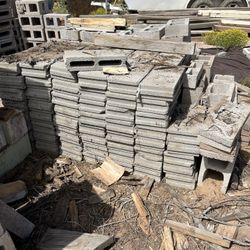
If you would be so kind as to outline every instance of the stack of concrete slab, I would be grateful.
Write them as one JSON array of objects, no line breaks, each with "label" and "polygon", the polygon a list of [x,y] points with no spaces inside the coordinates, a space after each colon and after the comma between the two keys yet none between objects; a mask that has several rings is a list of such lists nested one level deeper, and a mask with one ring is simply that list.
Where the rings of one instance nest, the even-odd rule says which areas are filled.
[{"label": "stack of concrete slab", "polygon": [[135,173],[149,175],[157,180],[161,180],[162,173],[163,153],[165,150],[167,127],[168,128],[170,120],[180,94],[183,82],[184,70],[176,68],[171,70],[166,69],[162,70],[153,70],[144,78],[139,87],[139,96],[137,100],[136,119],[136,138],[135,149],[136,153],[135,160]]},{"label": "stack of concrete slab", "polygon": [[21,70],[18,63],[14,63],[0,62],[0,97],[2,100],[4,106],[8,108],[12,108],[17,109],[23,111],[26,121],[28,127],[30,130],[30,124],[28,111],[28,107],[26,98],[25,93],[26,86],[25,81],[23,76],[21,76]]},{"label": "stack of concrete slab", "polygon": [[184,18],[186,19],[177,19],[169,20],[165,28],[165,35],[160,39],[164,40],[168,40],[184,42],[191,42],[191,35],[190,22],[189,18]]},{"label": "stack of concrete slab", "polygon": [[10,0],[0,0],[0,49],[0,55],[5,54],[15,53],[17,50],[17,45],[16,43],[12,25],[12,21],[14,17],[13,15],[12,8],[12,1]]},{"label": "stack of concrete slab", "polygon": [[142,81],[150,71],[151,68],[147,68],[142,70],[132,70],[128,75],[118,76],[110,76],[108,79],[109,84],[108,91],[106,94],[107,98],[107,109],[106,113],[107,133],[107,140],[109,156],[117,162],[123,166],[129,171],[133,171],[135,151],[134,152],[135,136],[135,114],[137,103],[136,103],[138,88]]},{"label": "stack of concrete slab", "polygon": [[105,159],[108,154],[106,139],[106,124],[105,120],[106,98],[105,93],[108,86],[107,75],[100,71],[92,71],[88,72],[79,72],[78,75],[81,95],[80,98],[80,127],[79,129],[81,136],[83,144],[83,151],[84,159],[88,162],[92,163],[101,162]]},{"label": "stack of concrete slab", "polygon": [[33,134],[36,148],[41,150],[48,151],[54,153],[58,153],[58,142],[53,121],[53,107],[51,101],[51,92],[52,86],[49,72],[50,62],[39,62],[34,65],[27,63],[20,63],[22,74],[25,78],[26,83],[27,87],[26,94],[28,101],[29,112],[33,130]]},{"label": "stack of concrete slab", "polygon": [[56,40],[60,40],[61,38],[61,30],[65,28],[67,24],[67,20],[70,16],[70,14],[64,14],[48,13],[43,16],[44,20],[45,30],[47,41]]},{"label": "stack of concrete slab", "polygon": [[69,72],[65,66],[64,62],[57,62],[53,64],[52,63],[50,73],[51,73],[53,89],[52,96],[52,103],[54,104],[54,108],[55,114],[54,121],[55,127],[56,125],[57,134],[60,138],[61,146],[61,154],[75,160],[80,161],[82,160],[82,147],[81,142],[79,136],[78,128],[79,112],[79,85],[77,81],[77,74]]},{"label": "stack of concrete slab", "polygon": [[170,185],[187,189],[194,189],[196,185],[197,177],[197,172],[199,165],[199,155],[200,153],[198,136],[202,125],[201,121],[205,118],[205,107],[201,106],[197,106],[192,109],[189,112],[186,119],[178,120],[169,127],[167,131],[168,132],[167,139],[166,143],[167,149],[164,153],[164,167],[163,167],[166,177],[166,183]]},{"label": "stack of concrete slab", "polygon": [[22,37],[24,42],[25,49],[27,49],[31,47],[33,47],[41,43],[46,41],[45,31],[44,30],[44,26],[43,15],[48,13],[50,12],[49,7],[48,0],[17,0],[16,3],[16,7],[21,28]]},{"label": "stack of concrete slab", "polygon": [[189,106],[198,102],[201,98],[208,83],[207,82],[207,78],[205,72],[204,66],[204,62],[203,61],[195,60],[196,61],[192,61],[190,66],[186,72],[186,78],[183,85],[182,96],[181,104],[185,106]]}]

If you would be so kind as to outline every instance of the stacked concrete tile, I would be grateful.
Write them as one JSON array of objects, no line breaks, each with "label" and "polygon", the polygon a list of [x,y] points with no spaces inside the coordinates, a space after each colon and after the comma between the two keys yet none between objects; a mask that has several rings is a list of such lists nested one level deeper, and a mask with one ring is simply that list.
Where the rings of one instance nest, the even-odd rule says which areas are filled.
[{"label": "stacked concrete tile", "polygon": [[41,150],[48,151],[54,153],[58,153],[58,142],[53,121],[53,107],[51,101],[51,92],[52,86],[49,71],[50,63],[46,62],[39,62],[33,66],[27,63],[21,63],[20,66],[22,70],[22,75],[25,76],[26,85],[27,85],[26,95],[28,99],[28,104],[30,117],[32,125],[34,139],[36,148]]},{"label": "stacked concrete tile", "polygon": [[13,53],[17,51],[17,47],[13,30],[12,21],[14,17],[13,18],[12,5],[12,0],[0,0],[0,49],[0,55],[3,54],[8,54]]},{"label": "stacked concrete tile", "polygon": [[46,41],[45,31],[44,30],[44,26],[43,15],[49,12],[48,1],[49,0],[19,0],[17,1],[16,2],[16,7],[21,28],[22,37],[24,42],[25,49],[29,49],[27,48],[33,47],[41,43]]},{"label": "stacked concrete tile", "polygon": [[26,86],[25,81],[23,76],[21,76],[21,70],[18,63],[14,63],[0,62],[0,97],[5,107],[17,109],[23,111],[23,112],[25,116],[27,125],[30,130],[30,124],[28,111],[28,107],[26,98],[25,93]]},{"label": "stacked concrete tile", "polygon": [[108,79],[109,85],[107,95],[107,109],[106,113],[107,133],[107,140],[109,156],[117,162],[123,166],[129,171],[133,171],[135,151],[134,152],[135,136],[135,114],[137,103],[136,101],[137,97],[138,88],[140,84],[149,72],[151,70],[147,68],[142,70],[132,70],[129,75],[117,76],[110,76]]},{"label": "stacked concrete tile", "polygon": [[45,28],[45,30],[47,41],[56,40],[60,40],[61,38],[61,30],[65,28],[67,24],[67,20],[70,16],[70,14],[64,14],[48,13],[43,16]]},{"label": "stacked concrete tile", "polygon": [[199,164],[199,160],[198,158],[200,153],[198,136],[202,125],[201,121],[205,118],[205,114],[206,108],[202,106],[197,106],[192,109],[189,112],[186,119],[178,120],[168,128],[167,133],[168,131],[167,139],[166,143],[167,149],[164,153],[164,170],[166,178],[166,183],[170,185],[187,189],[194,189],[196,185],[197,177],[197,172]]},{"label": "stacked concrete tile", "polygon": [[79,161],[83,160],[82,159],[82,147],[78,131],[79,109],[79,86],[77,82],[77,77],[76,73],[72,73],[68,71],[64,63],[65,62],[57,62],[52,64],[50,72],[51,73],[53,89],[52,96],[52,102],[54,105],[55,116],[54,119],[55,127],[56,125],[57,134],[60,138],[61,146],[60,145],[61,152],[59,152],[63,155]]},{"label": "stacked concrete tile", "polygon": [[81,136],[83,144],[83,153],[84,159],[88,162],[92,163],[101,162],[105,159],[108,154],[106,139],[106,124],[105,120],[106,98],[105,93],[107,89],[108,85],[107,79],[107,75],[100,71],[91,71],[89,72],[79,72],[78,75],[80,87],[81,96],[80,97],[80,127],[79,129]]},{"label": "stacked concrete tile", "polygon": [[148,175],[160,181],[162,174],[163,153],[165,150],[166,136],[168,125],[180,94],[183,81],[184,69],[164,70],[159,70],[153,69],[146,78],[144,78],[140,85],[139,92],[139,97],[137,101],[136,118],[136,138],[135,149],[136,153],[135,158],[135,173],[139,174]]}]

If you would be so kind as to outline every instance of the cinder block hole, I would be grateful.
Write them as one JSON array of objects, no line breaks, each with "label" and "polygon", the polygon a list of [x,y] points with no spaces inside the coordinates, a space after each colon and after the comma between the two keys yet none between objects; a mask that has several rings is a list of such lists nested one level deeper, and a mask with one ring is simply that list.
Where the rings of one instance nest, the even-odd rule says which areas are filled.
[{"label": "cinder block hole", "polygon": [[37,12],[38,11],[37,4],[30,4],[28,5],[29,7],[30,12]]},{"label": "cinder block hole", "polygon": [[30,38],[31,36],[31,35],[30,31],[23,31],[24,37],[26,38]]},{"label": "cinder block hole", "polygon": [[58,34],[58,38],[61,39],[61,34],[58,30],[57,32]]},{"label": "cinder block hole", "polygon": [[31,19],[32,25],[36,26],[37,25],[41,25],[41,19],[37,17],[32,17]]},{"label": "cinder block hole", "polygon": [[2,37],[6,36],[10,34],[10,31],[3,31],[5,32],[0,32],[0,37]]},{"label": "cinder block hole", "polygon": [[5,27],[9,27],[10,29],[9,25],[10,27],[10,22],[8,21],[4,22],[1,22],[0,25],[0,29]]},{"label": "cinder block hole", "polygon": [[42,38],[42,34],[41,31],[34,31],[34,38]]},{"label": "cinder block hole", "polygon": [[3,6],[7,4],[7,1],[0,1],[0,6]]},{"label": "cinder block hole", "polygon": [[102,60],[98,62],[99,66],[118,66],[122,64],[122,61],[120,60]]},{"label": "cinder block hole", "polygon": [[89,67],[94,66],[95,62],[93,61],[72,61],[74,62],[70,62],[70,66],[75,67]]},{"label": "cinder block hole", "polygon": [[45,12],[45,4],[43,2],[41,6],[43,12]]},{"label": "cinder block hole", "polygon": [[206,179],[210,179],[219,181],[223,181],[223,174],[219,172],[213,170],[207,169],[205,173],[203,181]]},{"label": "cinder block hole", "polygon": [[65,26],[65,20],[62,16],[62,18],[58,18],[56,19],[57,21],[57,25],[60,26]]},{"label": "cinder block hole", "polygon": [[0,11],[0,16],[4,16],[9,14],[9,11],[2,11],[1,13]]},{"label": "cinder block hole", "polygon": [[33,43],[28,43],[26,44],[27,48],[31,48],[34,47]]},{"label": "cinder block hole", "polygon": [[55,38],[56,37],[55,32],[56,31],[48,31],[47,34],[48,34],[48,38]]},{"label": "cinder block hole", "polygon": [[46,22],[47,26],[54,26],[54,20],[55,19],[51,18],[46,17]]},{"label": "cinder block hole", "polygon": [[1,43],[1,48],[3,48],[8,47],[12,45],[12,42],[7,42],[2,44]]},{"label": "cinder block hole", "polygon": [[21,25],[30,25],[30,21],[28,17],[21,17]]}]

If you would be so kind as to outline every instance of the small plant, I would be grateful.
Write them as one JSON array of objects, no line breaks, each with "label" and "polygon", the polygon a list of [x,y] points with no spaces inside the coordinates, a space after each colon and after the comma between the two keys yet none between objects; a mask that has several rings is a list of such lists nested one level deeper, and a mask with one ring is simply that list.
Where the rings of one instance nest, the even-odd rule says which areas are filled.
[{"label": "small plant", "polygon": [[103,15],[107,14],[106,10],[103,8],[97,8],[97,9],[90,12],[90,15]]},{"label": "small plant", "polygon": [[63,14],[67,14],[68,13],[66,1],[64,0],[58,0],[54,2],[53,9],[53,13]]},{"label": "small plant", "polygon": [[240,82],[241,84],[250,88],[250,77],[247,77]]},{"label": "small plant", "polygon": [[231,48],[240,48],[244,47],[249,40],[248,35],[248,33],[238,29],[232,29],[228,30],[215,32],[209,32],[204,34],[203,38],[204,42],[210,45],[213,45],[217,46],[222,47],[226,50],[230,49]]}]

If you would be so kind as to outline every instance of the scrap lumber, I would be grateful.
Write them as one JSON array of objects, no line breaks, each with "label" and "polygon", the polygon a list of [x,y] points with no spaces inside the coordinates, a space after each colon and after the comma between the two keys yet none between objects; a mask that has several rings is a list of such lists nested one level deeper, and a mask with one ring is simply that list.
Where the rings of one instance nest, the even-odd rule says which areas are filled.
[{"label": "scrap lumber", "polygon": [[140,189],[139,193],[142,198],[143,199],[147,199],[148,196],[151,190],[154,183],[154,179],[151,178],[147,176],[145,176],[142,180],[141,182],[144,184]]},{"label": "scrap lumber", "polygon": [[166,225],[170,227],[173,231],[176,231],[183,234],[195,237],[196,238],[206,241],[219,245],[223,247],[229,248],[231,244],[232,243],[228,240],[224,239],[221,235],[207,231],[207,230],[202,229],[192,226],[170,220],[166,220]]},{"label": "scrap lumber", "polygon": [[111,158],[107,157],[106,159],[101,166],[95,169],[91,170],[95,177],[102,181],[102,182],[108,186],[109,186],[118,181],[123,175],[125,171],[125,168],[121,166],[112,160]]},{"label": "scrap lumber", "polygon": [[[230,29],[236,29],[236,28],[235,26],[223,25],[215,25],[214,28],[215,31],[222,31]],[[250,33],[250,27],[246,28],[248,27],[237,27],[237,29],[239,29],[248,33]]]},{"label": "scrap lumber", "polygon": [[174,249],[174,244],[173,235],[171,229],[167,226],[165,226],[164,229],[163,233],[163,237],[162,246],[163,246],[165,250],[174,250],[175,248]]},{"label": "scrap lumber", "polygon": [[227,19],[222,19],[221,22],[222,25],[226,25],[241,26],[245,26],[249,27],[250,25],[250,21],[243,20]]},{"label": "scrap lumber", "polygon": [[0,225],[0,249],[7,250],[16,250],[15,246],[8,232],[3,228],[1,224]]},{"label": "scrap lumber", "polygon": [[72,230],[78,230],[79,228],[79,221],[78,210],[77,205],[75,201],[76,200],[71,200],[69,203],[69,216],[71,224]]},{"label": "scrap lumber", "polygon": [[0,184],[0,199],[5,202],[8,203],[16,201],[26,197],[26,196],[28,192],[26,185],[24,182],[19,180],[19,181],[12,182],[4,184]]},{"label": "scrap lumber", "polygon": [[95,45],[99,46],[103,46],[124,49],[131,49],[145,51],[163,52],[168,53],[173,53],[187,55],[193,55],[195,51],[195,45],[194,43],[184,42],[173,42],[160,40],[158,41],[139,38],[133,37],[120,36],[116,35],[110,35],[100,34],[95,37]]},{"label": "scrap lumber", "polygon": [[238,231],[238,227],[237,226],[238,222],[236,221],[235,221],[231,224],[235,224],[235,226],[233,225],[229,225],[219,224],[218,229],[217,227],[216,233],[223,236],[231,239],[235,239],[237,235]]},{"label": "scrap lumber", "polygon": [[69,23],[70,23],[74,25],[78,25],[86,27],[99,26],[114,27],[118,26],[121,27],[125,27],[126,25],[126,19],[124,18],[70,18],[68,19]]},{"label": "scrap lumber", "polygon": [[216,10],[208,9],[198,10],[198,15],[206,17],[219,18],[229,18],[245,20],[250,19],[250,12],[249,10],[243,11],[237,9],[233,10]]},{"label": "scrap lumber", "polygon": [[109,236],[94,234],[83,233],[75,231],[62,230],[58,229],[51,229],[49,228],[46,232],[42,239],[39,243],[37,247],[38,250],[68,250],[91,249],[96,249],[100,250],[104,249],[108,247],[114,242],[114,238],[113,236]]},{"label": "scrap lumber", "polygon": [[146,235],[150,235],[150,228],[149,217],[149,213],[145,206],[143,201],[139,194],[140,193],[135,192],[131,194],[133,201],[136,207],[137,211],[139,215],[138,221],[140,226],[142,230]]},{"label": "scrap lumber", "polygon": [[15,211],[15,210],[2,201],[0,199],[0,221],[3,227],[7,229],[10,232],[14,234],[22,239],[25,239],[29,237],[35,227],[36,226],[23,216]]}]

